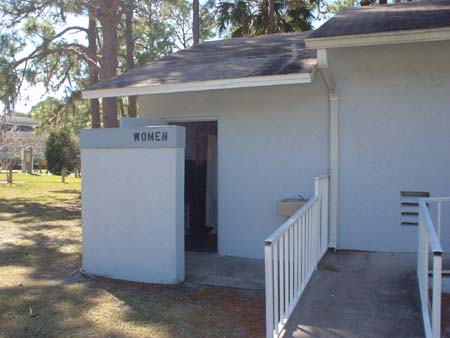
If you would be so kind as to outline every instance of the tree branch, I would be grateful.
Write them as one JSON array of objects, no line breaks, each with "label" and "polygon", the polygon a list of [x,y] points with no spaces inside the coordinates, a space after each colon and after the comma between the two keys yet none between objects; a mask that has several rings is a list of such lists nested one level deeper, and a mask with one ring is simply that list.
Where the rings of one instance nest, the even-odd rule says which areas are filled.
[{"label": "tree branch", "polygon": [[99,65],[97,61],[97,57],[94,59],[90,57],[89,53],[85,53],[78,50],[74,47],[79,47],[79,44],[70,44],[66,45],[58,46],[51,48],[47,48],[41,51],[32,53],[28,56],[21,59],[14,64],[14,68],[16,68],[21,64],[37,58],[42,58],[54,54],[71,54],[76,56],[84,61],[89,65],[93,66],[100,73],[102,73],[102,69]]},{"label": "tree branch", "polygon": [[66,28],[62,31],[55,35],[50,39],[42,41],[44,42],[36,48],[27,56],[22,58],[15,62],[14,66],[15,68],[17,67],[25,61],[33,59],[42,50],[48,49],[48,45],[56,39],[62,36],[69,31],[74,30],[81,31],[85,31],[87,34],[87,29],[83,27],[77,26],[71,26],[73,27],[68,27]]}]

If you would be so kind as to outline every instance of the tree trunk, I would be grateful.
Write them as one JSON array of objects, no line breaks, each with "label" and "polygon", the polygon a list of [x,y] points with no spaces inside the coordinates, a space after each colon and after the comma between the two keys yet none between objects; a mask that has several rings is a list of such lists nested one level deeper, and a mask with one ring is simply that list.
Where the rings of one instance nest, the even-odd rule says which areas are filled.
[{"label": "tree trunk", "polygon": [[275,0],[269,0],[268,5],[268,10],[269,26],[267,30],[267,34],[272,34],[276,33],[275,11]]},{"label": "tree trunk", "polygon": [[[103,81],[111,78],[117,76],[117,38],[118,12],[119,0],[103,0],[99,1],[100,7],[98,16],[101,23],[103,40],[102,59]],[[117,98],[102,98],[103,110],[103,124],[105,128],[113,128],[118,127],[117,108]]]},{"label": "tree trunk", "polygon": [[[97,44],[96,40],[97,32],[95,13],[94,9],[90,6],[89,11],[88,39],[88,49],[90,53],[97,56]],[[92,128],[101,128],[100,117],[100,104],[99,99],[91,99],[90,102],[91,114],[91,118]],[[99,76],[95,66],[89,65],[89,84],[93,85],[99,82]]]},{"label": "tree trunk", "polygon": [[120,114],[121,117],[125,117],[126,116],[124,106],[123,99],[120,97],[117,99],[119,108]]},{"label": "tree trunk", "polygon": [[192,29],[193,33],[193,45],[195,45],[199,44],[200,34],[199,12],[199,0],[193,0],[193,25]]},{"label": "tree trunk", "polygon": [[[134,4],[134,0],[128,0],[127,7],[125,13],[125,25],[126,53],[126,58],[127,70],[133,69],[135,65],[134,61],[134,57],[135,43],[133,37],[133,20]],[[128,117],[137,117],[137,101],[136,96],[128,96]]]},{"label": "tree trunk", "polygon": [[12,168],[9,168],[7,175],[7,183],[12,184],[13,182],[13,172]]}]

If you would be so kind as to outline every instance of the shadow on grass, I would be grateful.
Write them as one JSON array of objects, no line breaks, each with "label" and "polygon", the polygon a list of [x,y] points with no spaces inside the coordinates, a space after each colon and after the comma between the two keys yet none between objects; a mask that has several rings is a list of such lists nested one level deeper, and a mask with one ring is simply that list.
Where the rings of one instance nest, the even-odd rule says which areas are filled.
[{"label": "shadow on grass", "polygon": [[[221,337],[250,338],[262,337],[264,332],[264,297],[261,291],[243,291],[239,290],[185,285],[177,286],[154,285],[110,280],[102,278],[90,279],[73,272],[74,267],[79,263],[79,259],[62,253],[57,249],[50,248],[37,253],[23,247],[15,247],[11,252],[23,251],[21,255],[32,256],[26,265],[33,269],[29,275],[31,281],[22,285],[12,285],[0,288],[0,319],[4,324],[0,329],[0,336],[35,337],[162,337],[217,338]],[[42,280],[49,279],[48,285],[32,286],[33,282]],[[10,255],[10,264],[17,264]],[[35,317],[30,316],[30,306]],[[1,261],[9,259],[2,255]]]},{"label": "shadow on grass", "polygon": [[[4,219],[12,230],[12,237],[18,240],[0,242],[0,266],[14,266],[27,267],[33,269],[30,278],[37,279],[57,278],[61,268],[69,265],[80,264],[79,258],[81,254],[81,244],[79,238],[81,224],[75,221],[80,219],[79,203],[75,203],[75,208],[71,204],[59,205],[31,202],[23,197],[14,199],[0,199],[0,213],[10,214],[9,219]],[[67,252],[68,246],[76,248],[74,252]],[[8,233],[3,236],[7,239]]]},{"label": "shadow on grass", "polygon": [[[66,221],[80,218],[80,208],[70,208],[66,205],[59,206],[54,204],[47,204],[30,201],[29,199],[21,198],[17,198],[13,199],[0,199],[0,213],[9,213],[14,215],[12,222],[22,224],[34,223],[38,219],[43,222],[57,220]],[[64,202],[64,199],[60,200]]]},{"label": "shadow on grass", "polygon": [[[0,321],[7,324],[0,327],[0,336],[15,337],[89,337],[168,337],[211,338],[228,337],[241,338],[262,337],[264,332],[264,296],[262,291],[229,289],[187,285],[172,286],[156,285],[111,280],[103,278],[89,279],[76,272],[81,263],[80,256],[76,253],[67,254],[61,250],[68,243],[80,244],[75,240],[61,241],[39,234],[30,235],[27,239],[33,241],[33,245],[12,245],[0,251],[0,267],[27,267],[27,279],[24,283],[0,287]],[[133,331],[143,331],[142,335],[135,335]],[[35,318],[31,317],[29,310],[31,306]]]},{"label": "shadow on grass", "polygon": [[186,285],[174,286],[153,285],[112,280],[101,278],[89,279],[76,272],[81,265],[80,221],[80,210],[69,205],[48,205],[18,198],[13,200],[0,199],[0,213],[12,214],[11,221],[14,226],[14,235],[20,240],[4,243],[0,248],[0,337],[162,337],[217,338],[221,337],[248,338],[262,337],[264,333],[264,297],[263,292]]},{"label": "shadow on grass", "polygon": [[50,191],[50,193],[67,194],[81,194],[80,191],[81,190],[71,189],[65,189],[63,190],[58,190]]},{"label": "shadow on grass", "polygon": [[80,248],[72,252],[65,252],[63,248],[69,246],[79,247],[80,243],[78,239],[66,238],[60,238],[47,235],[41,232],[51,230],[62,231],[68,227],[61,225],[45,225],[41,226],[24,226],[18,236],[19,241],[4,243],[0,248],[0,268],[17,267],[22,267],[29,268],[28,278],[35,280],[55,280],[62,279],[66,269],[70,268],[72,271],[81,264],[80,257],[81,255]]},{"label": "shadow on grass", "polygon": [[162,285],[157,285],[100,279],[103,288],[122,302],[128,306],[123,313],[123,319],[127,322],[134,322],[144,326],[150,322],[159,323],[167,327],[171,331],[170,337],[215,338],[223,337],[246,338],[257,338],[265,336],[265,310],[264,291],[202,286],[190,283],[172,286]]}]

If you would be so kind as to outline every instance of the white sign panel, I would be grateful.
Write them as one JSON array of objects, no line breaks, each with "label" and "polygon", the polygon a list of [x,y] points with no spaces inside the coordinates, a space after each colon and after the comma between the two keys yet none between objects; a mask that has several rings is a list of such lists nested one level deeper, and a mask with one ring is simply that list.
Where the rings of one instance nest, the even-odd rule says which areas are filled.
[{"label": "white sign panel", "polygon": [[149,127],[132,128],[90,129],[85,129],[80,131],[80,145],[82,149],[95,148],[184,148],[185,144],[185,128],[178,126],[153,126]]}]

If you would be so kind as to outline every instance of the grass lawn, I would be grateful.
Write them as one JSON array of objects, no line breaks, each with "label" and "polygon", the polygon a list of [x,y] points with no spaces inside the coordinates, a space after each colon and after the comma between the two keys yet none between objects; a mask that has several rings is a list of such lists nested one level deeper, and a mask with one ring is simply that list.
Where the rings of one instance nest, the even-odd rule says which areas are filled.
[{"label": "grass lawn", "polygon": [[0,173],[0,337],[178,337],[182,338],[237,337],[247,338],[264,336],[264,292],[188,285],[166,286],[114,281],[100,278],[92,279],[78,273],[81,263],[80,179],[69,177],[64,185],[59,177],[43,175],[14,174],[14,184],[5,184],[6,174]]}]

